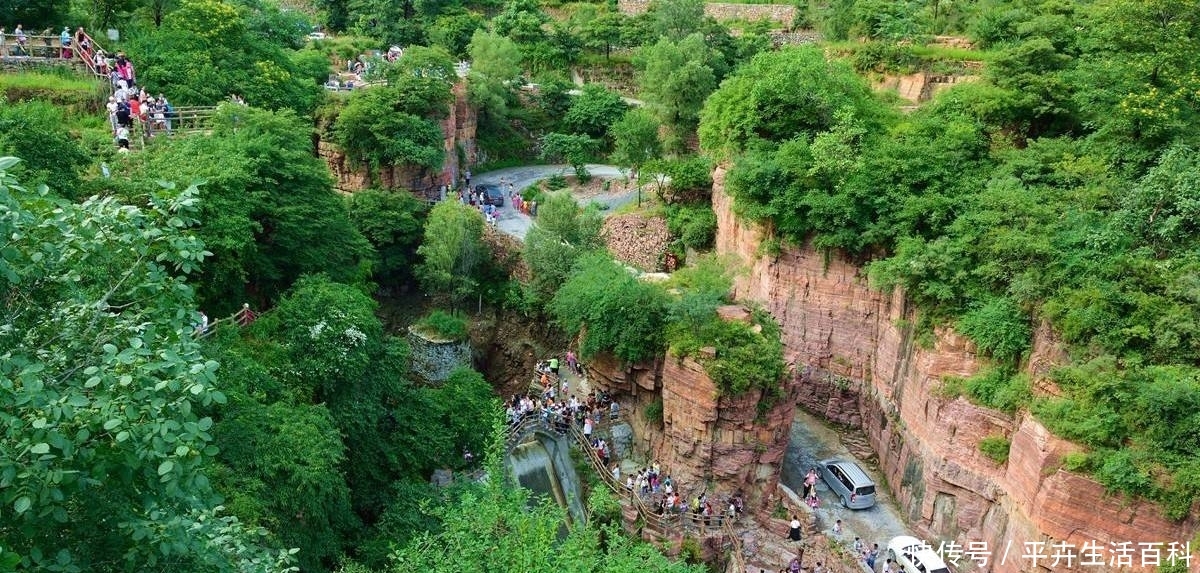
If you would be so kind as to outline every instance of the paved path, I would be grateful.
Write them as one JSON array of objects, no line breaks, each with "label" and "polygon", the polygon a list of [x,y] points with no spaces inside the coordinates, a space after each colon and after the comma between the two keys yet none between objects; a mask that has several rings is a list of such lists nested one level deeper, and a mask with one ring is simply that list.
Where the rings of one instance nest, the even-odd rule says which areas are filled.
[{"label": "paved path", "polygon": [[[899,535],[912,535],[902,517],[902,511],[873,465],[855,457],[839,432],[814,416],[797,408],[780,480],[799,495],[803,495],[803,478],[808,468],[815,467],[817,461],[833,457],[855,461],[875,481],[877,502],[874,507],[863,510],[843,509],[836,494],[829,489],[823,480],[818,482],[817,489],[822,504],[816,511],[819,527],[832,537],[851,545],[854,536],[861,537],[868,547],[873,543],[878,543],[881,549],[881,556],[875,564],[881,570],[888,541]],[[837,518],[843,521],[844,532],[839,536],[830,531]],[[783,565],[771,563],[771,567]]]},{"label": "paved path", "polygon": [[[569,165],[537,165],[508,168],[492,171],[474,176],[471,181],[472,187],[479,184],[487,184],[500,185],[501,181],[513,183],[517,190],[521,190],[539,181],[555,175],[570,175],[574,173]],[[531,218],[514,209],[510,200],[506,198],[505,204],[500,210],[496,228],[507,234],[523,240],[532,223]],[[588,198],[590,202],[602,203],[606,210],[613,210],[636,199],[636,190],[618,190]],[[607,179],[619,179],[625,176],[626,171],[616,166],[590,164],[586,166],[592,176]]]}]

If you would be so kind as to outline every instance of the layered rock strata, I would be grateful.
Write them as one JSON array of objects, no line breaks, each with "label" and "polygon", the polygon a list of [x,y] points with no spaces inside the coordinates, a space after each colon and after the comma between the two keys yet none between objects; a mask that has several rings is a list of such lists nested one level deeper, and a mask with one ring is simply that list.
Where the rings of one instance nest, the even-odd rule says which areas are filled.
[{"label": "layered rock strata", "polygon": [[[916,343],[912,327],[915,317],[901,293],[885,294],[870,288],[861,269],[837,257],[824,255],[809,248],[783,247],[775,257],[761,254],[769,234],[760,226],[738,220],[724,188],[725,169],[714,171],[713,206],[718,218],[717,251],[739,257],[749,270],[735,282],[736,298],[761,303],[781,324],[786,355],[800,373],[799,404],[836,423],[863,429],[878,457],[879,466],[914,530],[930,541],[986,542],[991,559],[983,569],[1006,573],[1039,569],[1068,570],[1065,557],[1052,566],[1053,544],[1062,544],[1060,553],[1075,552],[1074,566],[1083,564],[1085,544],[1094,543],[1104,564],[1091,569],[1115,568],[1122,563],[1124,542],[1132,545],[1131,567],[1146,570],[1143,554],[1167,556],[1167,543],[1191,541],[1200,526],[1195,512],[1181,523],[1166,519],[1156,504],[1111,496],[1094,480],[1062,469],[1062,459],[1078,447],[1051,434],[1028,414],[1007,415],[939,394],[944,377],[972,375],[981,363],[969,341],[948,329],[937,329],[928,347]],[[1055,392],[1044,373],[1066,356],[1044,325],[1036,334],[1028,369],[1039,391]],[[991,436],[1011,440],[1009,461],[1001,465],[980,453],[979,442]],[[1024,557],[1033,550],[1043,559]]]}]

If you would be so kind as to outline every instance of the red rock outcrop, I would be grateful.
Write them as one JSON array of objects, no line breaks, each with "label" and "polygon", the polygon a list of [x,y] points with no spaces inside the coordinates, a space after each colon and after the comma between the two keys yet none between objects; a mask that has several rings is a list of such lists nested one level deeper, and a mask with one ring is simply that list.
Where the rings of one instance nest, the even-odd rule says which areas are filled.
[{"label": "red rock outcrop", "polygon": [[[477,157],[476,135],[477,117],[475,109],[470,106],[465,82],[458,82],[453,88],[454,102],[450,107],[448,116],[440,124],[444,138],[445,157],[441,170],[434,171],[410,165],[393,165],[381,167],[376,175],[379,187],[390,189],[401,188],[411,190],[429,198],[436,198],[442,185],[454,185],[463,169],[475,164]],[[317,141],[317,154],[325,160],[335,178],[335,187],[339,190],[348,193],[372,187],[372,178],[366,166],[356,165],[334,144],[328,141]]]},{"label": "red rock outcrop", "polygon": [[[1034,563],[1025,557],[1028,542],[1044,542],[1043,555],[1050,556],[1052,543],[1066,542],[1076,549],[1076,568],[1085,542],[1099,543],[1106,565],[1089,570],[1108,569],[1114,543],[1132,542],[1134,569],[1141,569],[1141,544],[1191,541],[1200,526],[1195,514],[1181,522],[1168,521],[1155,504],[1107,495],[1099,482],[1061,469],[1061,459],[1078,447],[1054,436],[1029,415],[1011,416],[938,394],[943,377],[971,375],[980,366],[971,342],[948,329],[937,330],[928,349],[916,343],[911,325],[916,319],[901,293],[884,294],[870,288],[861,269],[833,255],[828,257],[809,248],[783,247],[776,257],[759,255],[768,231],[737,219],[723,186],[725,169],[714,171],[713,206],[718,218],[717,249],[722,254],[739,256],[750,270],[735,282],[736,297],[761,303],[781,324],[786,356],[800,372],[799,404],[831,420],[861,428],[867,434],[888,484],[916,531],[930,540],[984,541],[994,554],[986,569],[1004,573],[1034,570],[1067,571],[1065,559],[1052,566],[1050,558]],[[1029,370],[1039,392],[1056,392],[1044,379],[1049,366],[1066,358],[1049,327],[1038,328]],[[1000,465],[980,453],[979,441],[992,435],[1011,439],[1009,462]]]},{"label": "red rock outcrop", "polygon": [[693,359],[667,356],[649,364],[623,365],[611,357],[601,357],[588,365],[589,379],[594,386],[613,395],[627,411],[642,413],[651,404],[661,400],[662,423],[647,420],[643,414],[624,417],[634,426],[640,449],[646,452],[670,474],[686,495],[706,491],[723,495],[740,491],[744,493],[748,507],[763,508],[776,489],[782,460],[785,453],[796,402],[794,377],[785,383],[784,395],[760,414],[758,407],[762,393],[756,390],[737,396],[722,396],[702,365]]}]

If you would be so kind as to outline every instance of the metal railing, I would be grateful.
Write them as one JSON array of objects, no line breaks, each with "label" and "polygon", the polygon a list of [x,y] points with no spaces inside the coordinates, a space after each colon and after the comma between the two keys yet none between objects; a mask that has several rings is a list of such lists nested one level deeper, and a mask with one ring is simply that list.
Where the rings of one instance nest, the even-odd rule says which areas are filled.
[{"label": "metal railing", "polygon": [[[735,571],[745,571],[745,564],[741,540],[733,528],[734,518],[721,514],[706,516],[698,513],[690,512],[660,514],[649,507],[637,492],[630,489],[613,476],[578,425],[569,420],[567,432],[584,454],[603,483],[619,498],[626,498],[637,511],[639,519],[647,526],[661,533],[684,532],[687,519],[698,525],[703,524],[703,531],[713,519],[717,519],[717,528],[727,542],[722,545],[729,551],[732,566]],[[531,412],[507,428],[505,435],[506,447],[511,447],[529,430],[540,427],[548,431],[558,433],[538,412]]]}]

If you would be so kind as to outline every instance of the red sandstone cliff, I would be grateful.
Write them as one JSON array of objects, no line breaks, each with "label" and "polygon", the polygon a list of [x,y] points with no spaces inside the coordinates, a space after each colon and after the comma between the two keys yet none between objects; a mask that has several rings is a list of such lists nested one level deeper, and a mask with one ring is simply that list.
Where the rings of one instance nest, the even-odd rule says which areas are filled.
[{"label": "red sandstone cliff", "polygon": [[[900,293],[890,295],[870,289],[860,269],[835,257],[828,259],[811,249],[786,247],[777,257],[758,256],[765,233],[759,226],[736,219],[730,197],[723,192],[725,169],[714,171],[713,206],[718,218],[717,251],[738,256],[749,269],[734,285],[737,298],[760,302],[781,323],[786,355],[802,372],[798,393],[800,405],[832,421],[861,428],[867,434],[889,486],[918,533],[931,540],[985,541],[996,555],[987,567],[1001,573],[1036,570],[1068,570],[1044,560],[1035,567],[1022,558],[1026,542],[1067,542],[1078,548],[1093,540],[1104,548],[1103,561],[1111,559],[1110,543],[1132,542],[1135,549],[1132,562],[1136,569],[1141,563],[1139,543],[1186,542],[1196,535],[1200,522],[1194,514],[1182,523],[1166,520],[1154,504],[1107,496],[1098,482],[1060,469],[1062,457],[1077,447],[1055,437],[1028,415],[1009,416],[970,404],[962,398],[942,399],[936,391],[943,377],[970,375],[980,366],[970,342],[947,329],[938,329],[932,349],[918,346],[911,335],[912,314]],[[1029,369],[1040,391],[1055,392],[1043,378],[1049,366],[1065,358],[1051,331],[1043,326],[1036,334]],[[978,441],[992,435],[1004,435],[1012,441],[1009,461],[1001,466],[979,453]],[[1008,546],[1010,553],[1004,564],[997,562]]]},{"label": "red sandstone cliff", "polygon": [[[433,171],[409,165],[392,165],[381,168],[377,174],[379,186],[385,188],[402,188],[412,190],[430,197],[435,197],[441,185],[454,185],[461,170],[475,163],[477,158],[476,134],[477,120],[476,111],[468,102],[466,83],[460,82],[453,87],[454,101],[450,107],[448,117],[440,123],[444,139],[445,158],[441,170]],[[349,193],[371,187],[373,182],[366,166],[354,165],[333,142],[319,141],[317,145],[318,155],[325,160],[336,180],[335,186],[338,190]],[[460,147],[465,165],[460,164]]]},{"label": "red sandstone cliff", "polygon": [[[642,441],[635,445],[652,456],[679,485],[681,493],[691,495],[705,491],[725,495],[741,491],[750,507],[764,508],[778,481],[780,467],[787,447],[791,422],[795,412],[797,384],[793,379],[785,384],[784,396],[759,416],[758,410],[761,391],[755,390],[739,396],[721,396],[701,364],[692,359],[666,356],[653,363],[625,367],[610,357],[600,357],[588,366],[590,383],[614,396],[634,415],[624,417],[635,427],[635,435]],[[662,403],[662,423],[648,422],[642,414],[647,406],[660,399]]]}]

